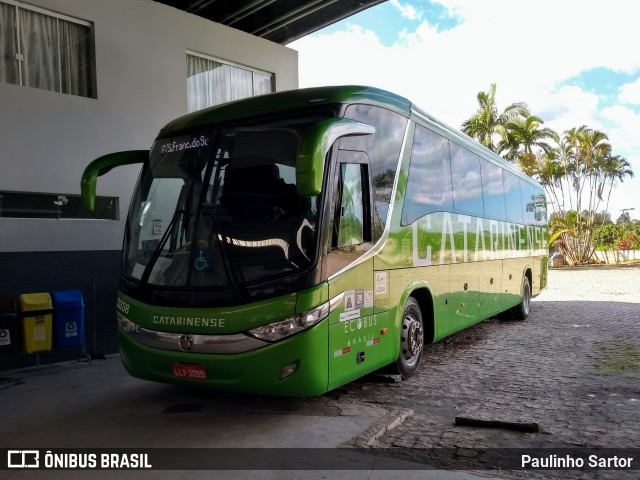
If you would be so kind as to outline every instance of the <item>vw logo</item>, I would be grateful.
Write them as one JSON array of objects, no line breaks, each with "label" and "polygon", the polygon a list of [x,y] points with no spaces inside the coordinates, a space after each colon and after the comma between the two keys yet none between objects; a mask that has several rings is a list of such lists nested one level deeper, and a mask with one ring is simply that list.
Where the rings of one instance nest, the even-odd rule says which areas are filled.
[{"label": "vw logo", "polygon": [[182,335],[179,337],[179,341],[178,343],[181,350],[187,352],[191,351],[193,346],[193,337],[190,335]]}]

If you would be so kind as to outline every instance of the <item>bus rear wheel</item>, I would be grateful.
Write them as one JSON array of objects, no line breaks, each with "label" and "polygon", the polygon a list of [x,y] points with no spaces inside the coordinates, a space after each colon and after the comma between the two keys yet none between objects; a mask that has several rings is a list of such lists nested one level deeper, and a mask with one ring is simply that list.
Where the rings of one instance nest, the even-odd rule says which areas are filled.
[{"label": "bus rear wheel", "polygon": [[529,315],[530,310],[531,292],[531,287],[529,279],[526,274],[523,278],[521,291],[522,299],[520,304],[510,310],[511,315],[513,319],[520,320],[525,320]]},{"label": "bus rear wheel", "polygon": [[403,379],[406,379],[415,373],[419,366],[424,348],[424,327],[421,310],[417,301],[411,296],[405,306],[402,317],[402,325],[400,335],[400,352],[396,364],[396,369]]}]

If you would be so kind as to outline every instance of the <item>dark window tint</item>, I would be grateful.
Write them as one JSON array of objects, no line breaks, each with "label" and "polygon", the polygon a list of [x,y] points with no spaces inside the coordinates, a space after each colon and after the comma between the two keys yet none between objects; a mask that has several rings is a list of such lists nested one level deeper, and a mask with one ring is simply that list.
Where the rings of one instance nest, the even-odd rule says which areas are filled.
[{"label": "dark window tint", "polygon": [[371,163],[371,171],[373,182],[374,203],[376,220],[384,224],[386,220],[400,152],[407,124],[407,118],[389,110],[375,106],[355,104],[348,107],[345,112],[345,118],[350,118],[374,126],[377,131],[372,135],[347,137],[340,140],[340,148],[347,150],[359,150],[367,153]]},{"label": "dark window tint", "polygon": [[523,216],[522,199],[519,178],[507,171],[503,171],[503,178],[505,194],[505,201],[507,221],[514,223],[523,223]]},{"label": "dark window tint", "polygon": [[417,126],[415,131],[402,216],[402,224],[407,225],[421,217],[433,212],[453,210],[453,202],[448,140],[421,126]]},{"label": "dark window tint", "polygon": [[502,178],[502,169],[498,166],[486,160],[481,159],[481,168],[483,192],[484,213],[486,217],[499,220],[506,220],[505,209],[504,188]]},{"label": "dark window tint", "polygon": [[43,193],[13,192],[2,191],[0,195],[0,217],[11,218],[43,218],[72,219],[84,218],[114,220],[119,220],[119,197],[106,197],[100,196],[96,197],[94,212],[88,213],[83,210],[80,196],[69,194]]},{"label": "dark window tint", "polygon": [[484,214],[482,194],[482,187],[480,165],[480,158],[476,155],[461,147],[453,143],[450,143],[451,166],[454,206],[455,212],[475,216],[482,217]]}]

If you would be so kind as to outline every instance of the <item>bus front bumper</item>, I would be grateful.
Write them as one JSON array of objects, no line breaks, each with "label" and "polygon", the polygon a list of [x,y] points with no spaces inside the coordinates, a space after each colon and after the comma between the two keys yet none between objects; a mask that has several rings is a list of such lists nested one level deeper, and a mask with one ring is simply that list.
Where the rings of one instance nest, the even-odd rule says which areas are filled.
[{"label": "bus front bumper", "polygon": [[132,376],[157,382],[227,391],[272,395],[295,396],[310,396],[322,394],[328,390],[328,322],[324,321],[310,329],[278,342],[253,350],[241,353],[215,354],[170,351],[144,345],[135,339],[135,334],[118,331],[118,341],[122,360],[125,368]]}]

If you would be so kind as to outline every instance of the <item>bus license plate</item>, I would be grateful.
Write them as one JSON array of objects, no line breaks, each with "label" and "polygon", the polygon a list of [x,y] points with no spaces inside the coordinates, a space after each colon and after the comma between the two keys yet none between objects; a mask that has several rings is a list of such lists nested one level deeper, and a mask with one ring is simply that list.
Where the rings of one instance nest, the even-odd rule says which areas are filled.
[{"label": "bus license plate", "polygon": [[174,376],[178,378],[184,379],[195,380],[206,380],[207,376],[206,371],[204,367],[200,365],[191,365],[173,364],[172,367]]}]

